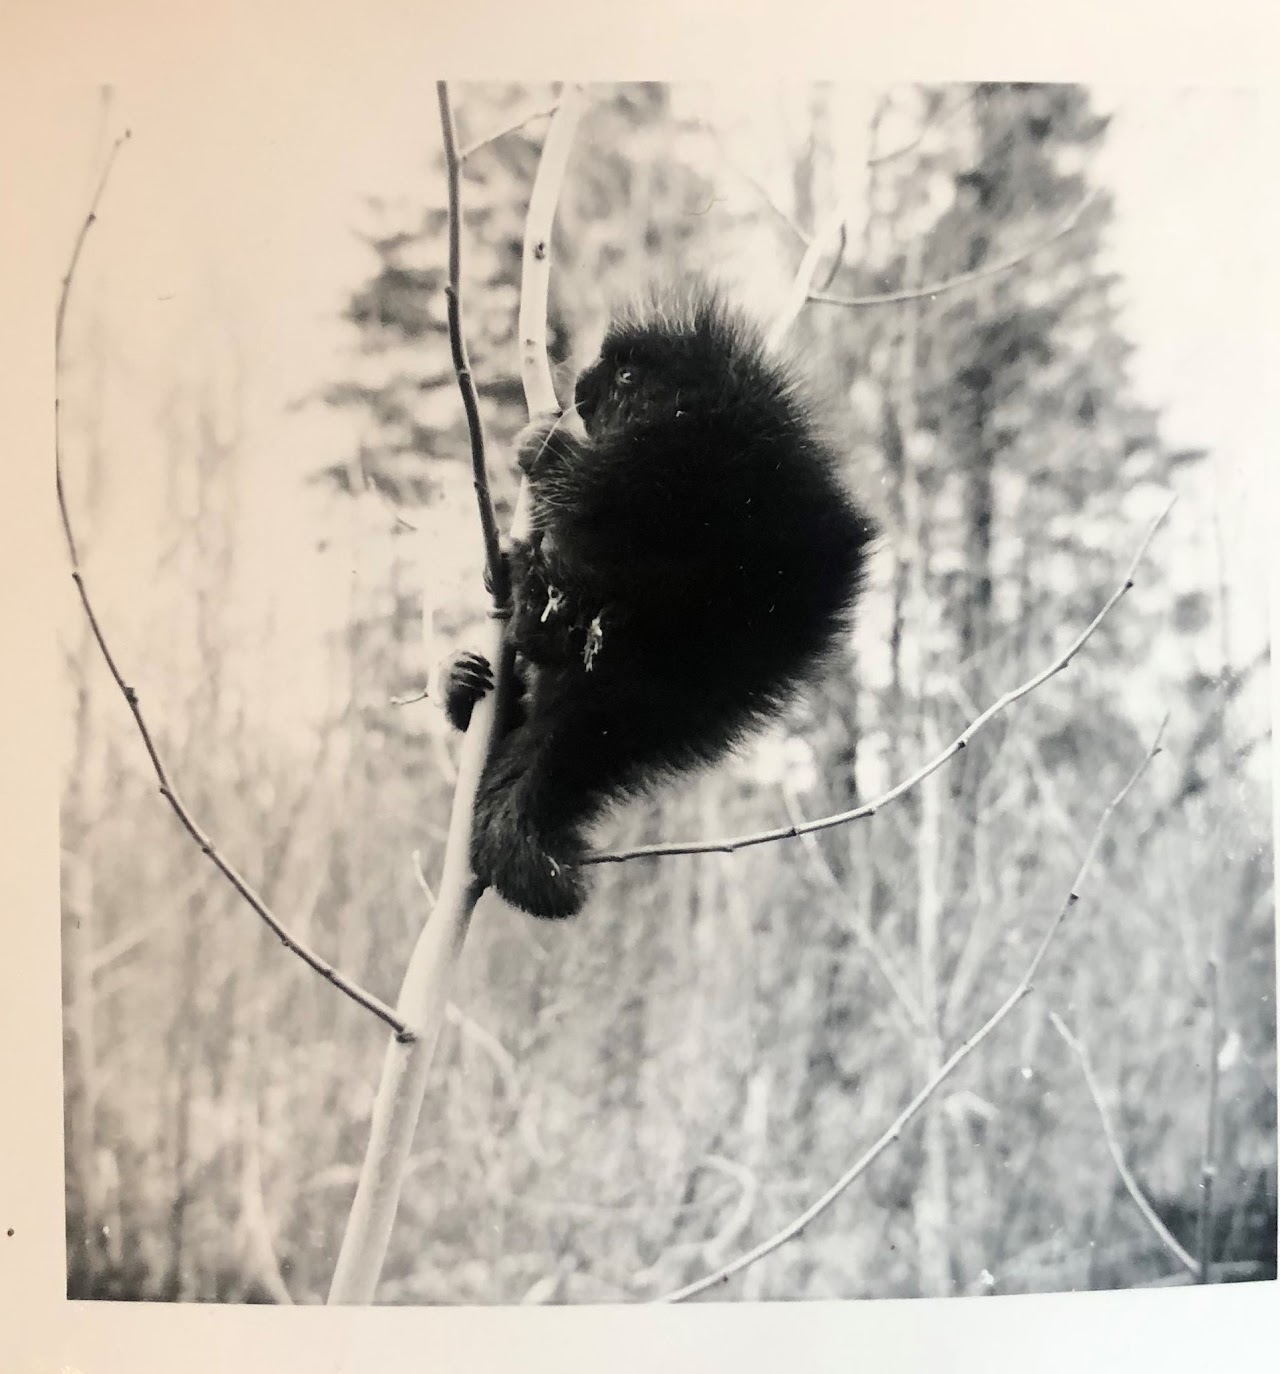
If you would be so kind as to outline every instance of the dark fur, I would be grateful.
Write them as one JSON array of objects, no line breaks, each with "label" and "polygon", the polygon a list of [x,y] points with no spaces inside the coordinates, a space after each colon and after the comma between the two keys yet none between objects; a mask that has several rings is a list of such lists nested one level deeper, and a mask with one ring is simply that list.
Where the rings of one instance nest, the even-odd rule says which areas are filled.
[{"label": "dark fur", "polygon": [[[598,358],[577,380],[575,400],[586,438],[572,436],[560,421],[532,425],[520,442],[519,459],[533,489],[533,537],[511,551],[515,611],[511,627],[523,692],[504,714],[478,792],[471,852],[476,874],[512,904],[539,917],[565,917],[578,911],[586,898],[584,830],[608,804],[657,780],[718,759],[753,727],[776,714],[817,671],[850,618],[874,527],[839,484],[835,460],[784,367],[769,357],[754,326],[702,290],[681,305],[622,320],[610,329]],[[464,729],[476,699],[492,682],[483,658],[461,654],[450,669],[446,705],[453,723]]]}]

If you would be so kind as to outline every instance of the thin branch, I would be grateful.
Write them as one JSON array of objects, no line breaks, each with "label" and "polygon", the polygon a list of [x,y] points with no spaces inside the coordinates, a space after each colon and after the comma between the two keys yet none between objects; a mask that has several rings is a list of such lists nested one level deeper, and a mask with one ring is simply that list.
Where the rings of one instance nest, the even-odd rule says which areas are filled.
[{"label": "thin branch", "polygon": [[362,444],[359,455],[358,462],[364,488],[382,504],[400,527],[412,532],[417,532],[419,527],[400,512],[397,505],[374,479],[368,468],[366,453]]},{"label": "thin branch", "polygon": [[809,242],[783,304],[768,332],[768,344],[773,349],[780,345],[811,296],[813,280],[829,243],[845,225],[851,212],[851,193],[847,193],[840,198],[834,211],[818,226]]},{"label": "thin branch", "polygon": [[451,1002],[446,1005],[446,1019],[465,1035],[470,1037],[491,1061],[502,1082],[505,1093],[512,1103],[518,1103],[520,1099],[517,1065],[515,1059],[496,1036]]},{"label": "thin branch", "polygon": [[[452,361],[466,417],[470,443],[473,477],[485,550],[487,575],[496,603],[505,604],[508,595],[498,529],[488,480],[483,425],[462,326],[461,275],[461,215],[452,212],[449,219],[448,283],[445,287]],[[460,161],[447,82],[439,81],[437,90],[450,208],[460,205]]]},{"label": "thin branch", "polygon": [[61,522],[73,565],[78,567],[78,550],[71,526],[63,487],[61,429],[61,378],[63,359],[63,341],[65,320],[72,284],[86,238],[97,218],[97,209],[107,184],[116,157],[121,147],[132,135],[127,128],[113,143],[107,155],[102,173],[91,197],[89,208],[74,241],[67,270],[62,279],[55,317],[55,412],[55,481]]},{"label": "thin branch", "polygon": [[[802,832],[799,836],[810,859],[813,870],[820,876],[829,889],[846,903],[846,914],[856,936],[908,1020],[907,1030],[923,1031],[926,1025],[923,1009],[861,910],[849,896],[831,868],[813,833]],[[789,788],[783,788],[784,803],[794,823],[799,826],[804,823],[799,820],[796,799]]]},{"label": "thin branch", "polygon": [[1049,1018],[1055,1029],[1076,1057],[1099,1119],[1105,1141],[1121,1181],[1148,1226],[1171,1255],[1193,1276],[1200,1276],[1203,1268],[1180,1244],[1157,1214],[1129,1169],[1105,1105],[1086,1049],[1055,1012],[1050,1009]]},{"label": "thin branch", "polygon": [[436,899],[423,869],[421,850],[416,848],[411,853],[412,867],[415,879],[429,906],[435,906]]},{"label": "thin branch", "polygon": [[836,249],[832,256],[827,273],[820,288],[823,292],[829,289],[844,262],[844,257],[848,247],[848,228],[847,223],[842,223],[839,232],[839,241]]},{"label": "thin branch", "polygon": [[464,162],[484,147],[520,130],[536,120],[553,115],[561,103],[557,100],[546,106],[538,108],[468,144],[458,154],[459,161]]},{"label": "thin branch", "polygon": [[780,205],[765,183],[749,170],[730,157],[725,146],[723,135],[717,130],[715,137],[719,147],[722,161],[751,186],[780,221],[797,239],[806,249],[812,242],[812,237],[784,207]]},{"label": "thin branch", "polygon": [[171,782],[140,705],[138,694],[125,680],[99,623],[81,567],[63,480],[63,459],[60,432],[64,325],[74,277],[85,239],[94,221],[115,155],[128,136],[127,132],[115,140],[74,246],[60,292],[55,323],[55,455],[56,497],[74,582],[92,635],[111,676],[129,708],[159,784],[160,791],[184,829],[210,861],[286,947],[341,992],[385,1022],[400,1040],[412,1040],[414,1032],[384,1002],[347,978],[282,923],[238,870],[222,855],[206,832],[196,823]]},{"label": "thin branch", "polygon": [[874,167],[883,165],[906,156],[921,144],[929,132],[942,126],[972,103],[976,92],[970,91],[942,113],[926,119],[917,135],[907,142],[885,153],[872,156],[867,161],[868,166]]},{"label": "thin branch", "polygon": [[583,862],[590,864],[618,863],[645,857],[735,852],[746,847],[792,838],[864,819],[901,797],[962,750],[977,733],[1006,708],[1035,690],[1066,667],[1134,583],[1134,576],[1156,532],[1174,505],[1175,496],[1151,522],[1120,584],[1092,620],[1059,657],[1038,674],[1003,695],[971,722],[951,744],[905,779],[871,801],[857,808],[813,821],[725,839],[687,842],[667,842],[588,856]]},{"label": "thin branch", "polygon": [[1112,817],[1160,749],[1164,723],[1134,773],[1104,809],[1065,900],[1043,936],[1020,981],[986,1022],[955,1050],[882,1135],[821,1197],[791,1222],[751,1250],[708,1275],[662,1297],[658,1302],[679,1302],[715,1287],[802,1233],[808,1225],[820,1215],[889,1148],[947,1078],[988,1037],[1032,990],[1034,979],[1052,943],[1068,915],[1079,901],[1081,889]]},{"label": "thin branch", "polygon": [[393,707],[402,707],[428,700],[430,696],[430,688],[425,686],[411,694],[389,697],[389,704]]},{"label": "thin branch", "polygon": [[1085,196],[1048,236],[1005,258],[977,269],[915,288],[858,297],[841,297],[822,291],[809,293],[807,300],[814,303],[854,308],[874,307],[934,298],[1012,270],[1071,231],[1098,193],[1094,191]]},{"label": "thin branch", "polygon": [[[97,978],[111,970],[112,966],[167,926],[167,913],[139,924],[93,951],[90,960],[90,975]],[[172,907],[179,907],[179,903],[173,900]]]},{"label": "thin branch", "polygon": [[1201,1195],[1198,1221],[1197,1244],[1199,1259],[1199,1283],[1208,1283],[1210,1274],[1213,1236],[1213,1193],[1216,1174],[1216,1145],[1219,1087],[1220,1006],[1219,969],[1217,951],[1214,946],[1207,962],[1208,997],[1210,1010],[1210,1037],[1206,1107],[1205,1145],[1201,1171]]}]

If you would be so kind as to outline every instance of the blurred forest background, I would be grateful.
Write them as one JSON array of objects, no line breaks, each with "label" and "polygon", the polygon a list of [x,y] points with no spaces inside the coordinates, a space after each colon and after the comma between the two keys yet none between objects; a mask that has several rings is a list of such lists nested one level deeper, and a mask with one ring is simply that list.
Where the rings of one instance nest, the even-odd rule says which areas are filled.
[{"label": "blurred forest background", "polygon": [[[721,1290],[726,1298],[890,1297],[1109,1287],[1186,1279],[1123,1190],[1080,1064],[1048,1019],[1056,1011],[1087,1049],[1112,1128],[1137,1179],[1180,1242],[1195,1252],[1212,1060],[1217,1064],[1215,1278],[1274,1276],[1276,1197],[1275,949],[1265,587],[1240,559],[1229,504],[1254,500],[1218,452],[1173,444],[1134,382],[1106,165],[1109,119],[1087,89],[1040,86],[746,89],[592,86],[555,224],[551,336],[562,385],[595,348],[611,294],[675,271],[712,271],[765,317],[777,310],[812,234],[843,208],[814,288],[851,304],[810,301],[792,330],[847,449],[849,477],[884,525],[872,585],[842,672],[743,757],[616,815],[600,846],[737,833],[848,808],[905,777],[1001,693],[1048,665],[1108,597],[1170,491],[1180,497],[1125,597],[1068,669],[1002,715],[957,759],[875,817],[801,843],[606,867],[582,919],[548,926],[481,899],[438,1052],[379,1299],[399,1303],[593,1302],[649,1297],[695,1278],[786,1223],[837,1178],[1012,988],[1068,890],[1095,824],[1170,712],[1164,750],[1115,816],[1098,864],[1029,996],[873,1168],[816,1223]],[[188,806],[284,920],[359,983],[392,1002],[442,856],[458,744],[421,690],[436,659],[467,638],[484,607],[466,435],[445,330],[446,209],[430,89],[423,86],[417,176],[354,208],[362,270],[343,281],[341,361],[265,421],[255,401],[254,341],[205,309],[163,374],[122,377],[149,409],[145,445],[119,410],[123,364],[100,301],[114,270],[109,237],[95,241],[69,328],[64,419],[69,496],[98,613]],[[363,1155],[386,1029],[285,952],[177,827],[69,591],[62,622],[67,730],[62,818],[68,1291],[72,1297],[305,1302],[324,1298]],[[554,87],[455,85],[463,146],[465,322],[500,504],[514,498],[508,442],[525,418],[515,333],[523,220],[538,153]]]}]

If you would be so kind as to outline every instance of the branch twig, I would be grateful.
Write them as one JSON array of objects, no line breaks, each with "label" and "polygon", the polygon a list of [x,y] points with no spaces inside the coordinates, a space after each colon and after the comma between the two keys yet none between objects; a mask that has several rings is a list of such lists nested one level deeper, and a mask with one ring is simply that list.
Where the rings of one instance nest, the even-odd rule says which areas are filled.
[{"label": "branch twig", "polygon": [[713,135],[718,145],[722,161],[751,186],[779,220],[797,239],[803,247],[808,248],[813,238],[796,220],[791,214],[780,205],[765,183],[752,172],[729,156],[723,133],[717,130]]},{"label": "branch twig", "polygon": [[1157,1214],[1129,1169],[1106,1108],[1085,1047],[1053,1010],[1048,1013],[1051,1023],[1078,1061],[1087,1088],[1099,1118],[1105,1141],[1120,1179],[1148,1226],[1174,1258],[1193,1275],[1199,1275],[1201,1267],[1171,1233]]},{"label": "branch twig", "polygon": [[1210,1038],[1206,1103],[1206,1120],[1205,1143],[1201,1172],[1201,1194],[1197,1233],[1197,1247],[1199,1258],[1198,1283],[1208,1283],[1210,1274],[1213,1237],[1213,1193],[1216,1174],[1216,1144],[1219,1086],[1220,1000],[1218,955],[1215,941],[1207,962],[1208,997],[1210,1012]]},{"label": "branch twig", "polygon": [[989,265],[936,282],[892,292],[856,297],[842,297],[822,291],[809,292],[808,302],[853,308],[875,307],[938,297],[1011,270],[1072,231],[1087,207],[1097,198],[1097,192],[1092,192],[1081,200],[1050,234],[1016,253]]},{"label": "branch twig", "polygon": [[61,378],[63,359],[63,342],[65,319],[73,280],[87,236],[97,218],[97,208],[104,193],[117,153],[132,134],[126,129],[114,142],[107,155],[102,173],[91,198],[89,208],[77,234],[60,288],[55,319],[55,477],[60,516],[73,567],[78,567],[78,550],[69,518],[62,477],[61,418]]},{"label": "branch twig", "polygon": [[1059,657],[1038,674],[1003,695],[971,722],[951,744],[905,779],[871,801],[857,808],[813,821],[725,839],[688,842],[667,842],[587,856],[585,864],[618,863],[645,857],[735,852],[746,847],[797,837],[870,817],[883,807],[905,794],[967,746],[970,740],[998,714],[1064,669],[1134,583],[1134,575],[1156,532],[1177,499],[1172,497],[1148,528],[1120,584],[1094,618]]},{"label": "branch twig", "polygon": [[700,1294],[723,1282],[802,1233],[807,1226],[820,1215],[889,1148],[947,1078],[985,1040],[1032,990],[1033,981],[1052,943],[1070,911],[1079,902],[1080,892],[1112,816],[1160,750],[1164,722],[1134,773],[1104,809],[1065,900],[1041,940],[1020,981],[986,1022],[954,1051],[881,1136],[825,1193],[790,1223],[746,1253],[708,1275],[662,1297],[658,1302],[678,1302]]},{"label": "branch twig", "polygon": [[[864,949],[905,1016],[908,1031],[922,1032],[926,1025],[923,1009],[864,914],[855,901],[849,899],[812,833],[802,832],[798,835],[809,856],[812,867],[831,891],[845,901],[846,915],[857,939]],[[797,802],[791,790],[785,786],[782,790],[784,804],[793,821],[799,826]]]},{"label": "branch twig", "polygon": [[829,243],[845,225],[851,212],[851,198],[847,194],[840,198],[834,210],[816,229],[809,241],[784,302],[768,332],[767,341],[771,349],[780,345],[811,296],[813,280]]},{"label": "branch twig", "polygon": [[906,156],[921,144],[928,133],[942,126],[973,102],[975,92],[969,91],[950,107],[932,117],[925,120],[918,134],[908,141],[885,153],[877,154],[867,158],[868,166],[874,167],[883,165]]},{"label": "branch twig", "polygon": [[486,146],[523,128],[536,120],[554,115],[559,106],[559,101],[554,101],[548,105],[535,109],[464,146],[458,154],[459,161],[464,162]]},{"label": "branch twig", "polygon": [[[486,568],[495,602],[502,604],[508,599],[501,557],[500,541],[487,474],[483,425],[461,322],[461,215],[452,212],[449,219],[448,282],[445,289],[452,360],[466,416],[471,452],[473,478],[486,556]],[[460,204],[460,161],[447,82],[436,82],[445,157],[449,204],[454,211]]]},{"label": "branch twig", "polygon": [[64,326],[72,285],[84,242],[93,223],[116,153],[129,136],[127,132],[115,140],[75,243],[59,296],[55,324],[55,458],[56,496],[74,583],[95,642],[112,678],[129,708],[159,784],[159,789],[185,831],[235,890],[290,951],[341,992],[385,1022],[402,1042],[412,1040],[415,1033],[387,1004],[346,977],[283,924],[238,870],[221,854],[207,833],[197,824],[171,782],[140,705],[137,692],[125,680],[106,639],[94,609],[81,566],[64,486],[61,435],[61,387]]}]

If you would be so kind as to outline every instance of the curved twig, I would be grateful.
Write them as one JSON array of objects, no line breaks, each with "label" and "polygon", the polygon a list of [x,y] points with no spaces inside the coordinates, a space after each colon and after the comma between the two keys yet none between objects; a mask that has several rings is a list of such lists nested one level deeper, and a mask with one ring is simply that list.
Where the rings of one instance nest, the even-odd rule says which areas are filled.
[{"label": "curved twig", "polygon": [[812,821],[720,840],[661,843],[588,856],[583,862],[591,864],[619,863],[638,858],[685,854],[730,853],[752,846],[800,836],[870,817],[884,806],[904,795],[967,746],[970,740],[998,714],[1064,669],[1134,583],[1134,574],[1156,532],[1177,499],[1172,497],[1148,528],[1120,584],[1092,620],[1059,657],[1038,674],[1003,695],[971,722],[954,741],[911,775],[871,801],[853,809]]},{"label": "curved twig", "polygon": [[486,146],[499,140],[537,120],[554,115],[559,106],[559,101],[554,101],[548,105],[535,109],[470,143],[463,147],[458,155],[460,162],[464,162]]},{"label": "curved twig", "polygon": [[813,279],[829,243],[840,231],[848,220],[852,207],[851,193],[841,197],[832,213],[818,226],[809,241],[784,302],[768,332],[767,339],[770,348],[776,348],[780,345],[811,296]]},{"label": "curved twig", "polygon": [[935,116],[924,121],[919,132],[915,137],[885,153],[875,154],[867,159],[867,165],[871,167],[881,166],[907,155],[918,147],[929,133],[943,125],[973,102],[976,92],[971,90],[951,106]]},{"label": "curved twig", "polygon": [[803,247],[808,248],[813,238],[777,200],[764,182],[747,168],[739,164],[728,153],[723,133],[719,128],[710,130],[712,137],[717,145],[721,161],[750,185],[784,226],[793,234]]},{"label": "curved twig", "polygon": [[1071,231],[1076,225],[1087,207],[1096,200],[1098,192],[1094,191],[1085,196],[1048,236],[1007,257],[989,265],[936,282],[892,292],[858,297],[840,297],[823,291],[809,292],[808,302],[854,308],[874,307],[934,298],[1012,270]]},{"label": "curved twig", "polygon": [[[885,948],[868,920],[856,902],[848,901],[843,908],[843,914],[857,941],[861,945],[895,999],[893,1005],[903,1014],[904,1030],[910,1034],[922,1032],[926,1025],[924,1013],[919,1000]],[[813,870],[832,894],[839,899],[848,896],[813,835],[802,830],[799,836],[809,858]],[[798,818],[798,802],[791,788],[785,786],[782,790],[784,806],[796,825],[804,825]]]},{"label": "curved twig", "polygon": [[[65,320],[73,280],[87,236],[97,218],[97,208],[105,189],[116,157],[121,147],[132,135],[127,128],[113,143],[107,154],[103,170],[91,198],[89,208],[76,236],[65,273],[61,282],[55,317],[55,381],[60,382],[63,357],[63,341]],[[61,387],[56,384],[54,401],[55,417],[55,481],[61,523],[74,567],[78,565],[78,550],[70,521],[63,487],[61,435]]]},{"label": "curved twig", "polygon": [[1077,1059],[1100,1122],[1105,1141],[1121,1181],[1146,1223],[1170,1254],[1194,1277],[1201,1275],[1202,1267],[1180,1244],[1157,1214],[1129,1169],[1101,1095],[1086,1049],[1055,1012],[1050,1010],[1048,1014],[1051,1023]]},{"label": "curved twig", "polygon": [[[473,479],[486,556],[486,567],[495,602],[505,603],[507,592],[500,548],[500,539],[488,479],[483,425],[462,327],[461,276],[461,215],[450,215],[448,242],[448,282],[445,288],[452,361],[465,411],[470,442]],[[436,82],[446,168],[449,204],[454,209],[460,204],[460,160],[447,82]]]},{"label": "curved twig", "polygon": [[75,272],[87,234],[93,223],[116,154],[129,136],[128,131],[115,140],[76,239],[60,291],[55,322],[55,456],[56,498],[71,566],[71,575],[94,639],[111,676],[129,708],[159,784],[159,790],[185,831],[234,889],[289,950],[341,992],[386,1023],[401,1041],[413,1040],[414,1032],[387,1004],[346,977],[280,921],[239,871],[221,854],[208,834],[199,826],[173,786],[140,705],[137,691],[126,682],[101,628],[81,568],[63,480],[61,434],[61,385],[64,325]]},{"label": "curved twig", "polygon": [[807,1226],[822,1213],[885,1152],[955,1069],[997,1028],[1019,1002],[1031,992],[1034,979],[1052,943],[1072,908],[1078,903],[1082,887],[1112,816],[1159,751],[1165,725],[1163,721],[1157,735],[1133,774],[1105,808],[1066,897],[1018,983],[982,1026],[959,1046],[877,1140],[826,1192],[790,1223],[746,1253],[708,1275],[656,1300],[660,1302],[679,1302],[715,1287],[802,1233]]}]

